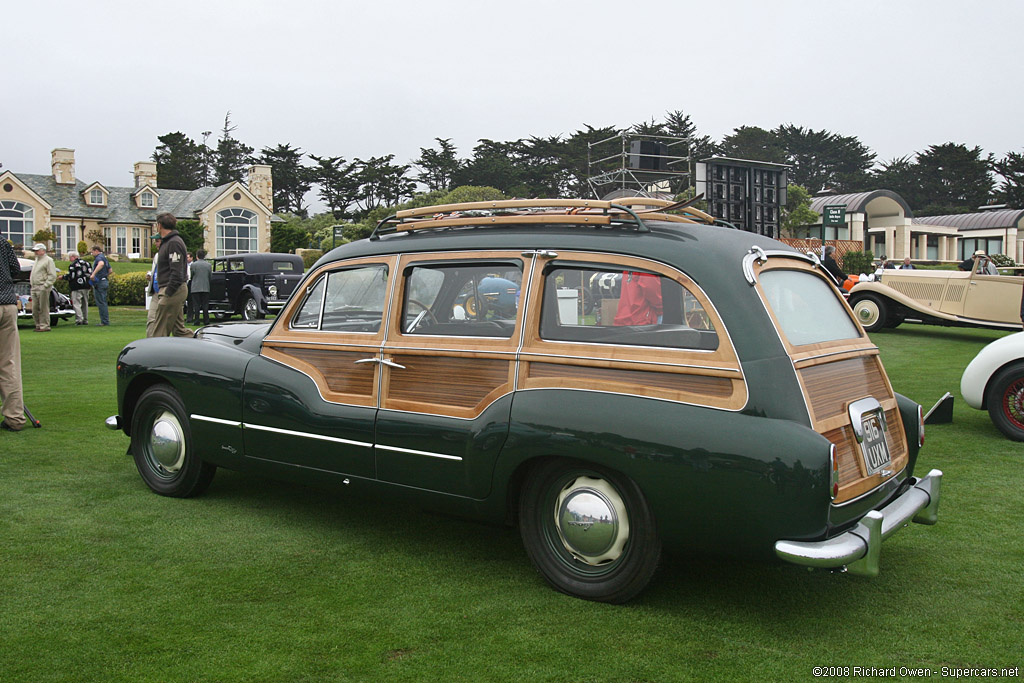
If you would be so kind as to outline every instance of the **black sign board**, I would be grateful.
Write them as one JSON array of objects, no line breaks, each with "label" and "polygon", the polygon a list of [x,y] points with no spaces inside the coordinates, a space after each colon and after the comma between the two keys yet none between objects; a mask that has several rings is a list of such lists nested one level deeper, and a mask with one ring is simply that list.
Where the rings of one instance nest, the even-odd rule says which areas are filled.
[{"label": "black sign board", "polygon": [[774,163],[719,157],[714,157],[697,164],[696,173],[696,192],[704,194],[708,202],[708,213],[741,229],[775,238],[780,236],[781,211],[786,203],[787,174],[788,166]]}]

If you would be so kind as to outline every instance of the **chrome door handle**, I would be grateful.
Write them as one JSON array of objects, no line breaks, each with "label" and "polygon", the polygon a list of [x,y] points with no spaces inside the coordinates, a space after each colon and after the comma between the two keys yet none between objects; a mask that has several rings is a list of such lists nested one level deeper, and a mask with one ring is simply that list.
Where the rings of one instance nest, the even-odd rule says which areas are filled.
[{"label": "chrome door handle", "polygon": [[380,362],[383,364],[393,368],[400,369],[405,369],[405,366],[399,364],[392,361],[388,359],[382,359]]},{"label": "chrome door handle", "polygon": [[365,358],[358,360],[354,361],[354,364],[372,363],[376,363],[381,362],[379,358]]}]

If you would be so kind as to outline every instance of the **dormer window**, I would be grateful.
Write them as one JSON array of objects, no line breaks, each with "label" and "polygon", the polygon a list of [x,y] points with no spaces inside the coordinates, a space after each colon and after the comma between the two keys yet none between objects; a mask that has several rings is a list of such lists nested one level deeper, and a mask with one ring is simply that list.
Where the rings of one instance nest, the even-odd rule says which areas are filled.
[{"label": "dormer window", "polygon": [[144,208],[152,208],[155,206],[154,195],[148,191],[144,191],[140,196],[140,206]]},{"label": "dormer window", "polygon": [[106,206],[107,202],[107,191],[99,183],[95,183],[83,192],[87,204],[91,206]]}]

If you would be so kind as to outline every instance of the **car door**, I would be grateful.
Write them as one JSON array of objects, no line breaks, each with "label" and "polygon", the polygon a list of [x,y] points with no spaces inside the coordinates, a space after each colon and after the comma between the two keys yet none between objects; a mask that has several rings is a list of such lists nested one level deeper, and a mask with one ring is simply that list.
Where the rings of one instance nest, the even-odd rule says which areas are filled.
[{"label": "car door", "polygon": [[224,259],[213,259],[211,263],[210,290],[209,300],[211,310],[217,311],[224,310],[225,306],[226,290],[226,275],[227,261]]},{"label": "car door", "polygon": [[962,315],[966,318],[977,320],[1014,324],[1021,323],[1020,310],[1021,295],[1024,277],[986,274],[981,267],[976,266],[969,281]]},{"label": "car door", "polygon": [[381,409],[378,414],[375,439],[377,471],[379,479],[413,487],[478,498],[488,494],[494,463],[506,438],[524,313],[519,291],[529,269],[519,252],[496,251],[483,253],[405,255],[399,263],[388,333],[383,350],[381,374]]},{"label": "car door", "polygon": [[259,356],[249,363],[245,377],[243,412],[246,456],[303,468],[368,478],[376,477],[373,453],[374,423],[378,407],[379,365],[395,258],[387,257],[352,260],[326,266],[306,279],[303,289],[296,293],[264,341]]}]

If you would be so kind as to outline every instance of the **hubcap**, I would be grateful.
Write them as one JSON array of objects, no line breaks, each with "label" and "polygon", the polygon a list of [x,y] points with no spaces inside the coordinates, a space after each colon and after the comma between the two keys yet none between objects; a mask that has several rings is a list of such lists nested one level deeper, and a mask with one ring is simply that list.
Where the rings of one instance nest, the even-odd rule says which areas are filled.
[{"label": "hubcap", "polygon": [[557,499],[555,509],[555,523],[560,540],[567,551],[580,561],[592,566],[596,566],[615,561],[620,557],[629,535],[629,522],[624,503],[616,490],[606,480],[581,476],[576,478],[563,488]]},{"label": "hubcap", "polygon": [[255,299],[250,298],[245,301],[244,312],[246,320],[255,320],[257,313],[257,305]]},{"label": "hubcap", "polygon": [[875,323],[879,317],[879,311],[876,304],[872,301],[865,301],[857,302],[855,310],[856,315],[862,326],[869,326]]},{"label": "hubcap", "polygon": [[169,476],[177,473],[183,465],[185,453],[185,442],[183,430],[178,420],[174,414],[168,411],[164,411],[155,418],[151,429],[150,442],[150,462],[158,472]]},{"label": "hubcap", "polygon": [[1006,417],[1019,427],[1024,428],[1024,378],[1014,382],[1008,386],[1004,394],[1003,401],[1003,410]]}]

